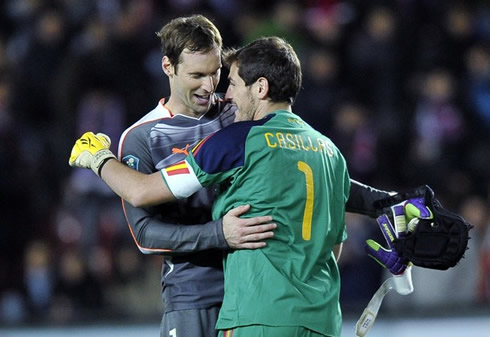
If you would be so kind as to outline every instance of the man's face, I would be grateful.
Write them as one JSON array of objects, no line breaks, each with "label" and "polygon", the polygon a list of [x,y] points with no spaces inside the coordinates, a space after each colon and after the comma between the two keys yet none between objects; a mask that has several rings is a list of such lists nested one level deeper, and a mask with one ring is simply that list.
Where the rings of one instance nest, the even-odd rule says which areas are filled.
[{"label": "man's face", "polygon": [[226,94],[225,98],[232,101],[237,107],[235,114],[235,121],[253,120],[258,104],[258,99],[252,93],[254,85],[246,86],[245,83],[238,73],[238,67],[236,61],[231,65],[228,80],[229,78],[229,85]]},{"label": "man's face", "polygon": [[169,76],[171,92],[171,100],[173,108],[173,113],[183,114],[198,117],[207,112],[211,107],[213,103],[213,97],[220,78],[221,66],[221,53],[220,49],[216,47],[207,52],[203,53],[199,52],[195,53],[185,50],[181,54],[181,61],[175,70],[175,65],[171,67]]}]

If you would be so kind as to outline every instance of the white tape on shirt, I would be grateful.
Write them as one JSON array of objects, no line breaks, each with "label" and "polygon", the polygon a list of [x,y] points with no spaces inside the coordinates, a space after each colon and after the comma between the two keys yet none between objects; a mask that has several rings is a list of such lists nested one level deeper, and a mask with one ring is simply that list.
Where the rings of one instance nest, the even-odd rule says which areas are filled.
[{"label": "white tape on shirt", "polygon": [[176,164],[160,170],[163,178],[169,189],[172,193],[177,199],[181,199],[186,198],[203,188],[198,179],[192,167],[185,160]]}]

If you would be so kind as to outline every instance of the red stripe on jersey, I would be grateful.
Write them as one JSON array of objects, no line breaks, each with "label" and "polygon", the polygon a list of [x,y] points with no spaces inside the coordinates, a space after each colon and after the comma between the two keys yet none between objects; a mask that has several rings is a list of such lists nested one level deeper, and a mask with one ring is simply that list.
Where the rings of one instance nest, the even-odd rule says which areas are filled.
[{"label": "red stripe on jersey", "polygon": [[190,172],[185,161],[181,161],[169,167],[168,167],[165,169],[168,175],[170,176],[178,174],[186,174],[190,173]]},{"label": "red stripe on jersey", "polygon": [[209,138],[213,136],[216,132],[214,132],[197,143],[191,151],[194,155],[200,150],[202,146]]},{"label": "red stripe on jersey", "polygon": [[169,176],[171,176],[181,174],[188,174],[191,172],[186,168],[181,168],[183,169],[178,169],[170,171],[167,170],[168,177]]}]

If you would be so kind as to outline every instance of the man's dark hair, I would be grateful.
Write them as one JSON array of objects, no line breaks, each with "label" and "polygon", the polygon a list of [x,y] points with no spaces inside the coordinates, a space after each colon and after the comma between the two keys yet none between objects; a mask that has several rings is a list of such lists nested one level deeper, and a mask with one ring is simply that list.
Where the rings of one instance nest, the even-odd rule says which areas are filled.
[{"label": "man's dark hair", "polygon": [[257,39],[244,47],[237,49],[229,49],[224,52],[224,62],[229,68],[232,63],[236,62],[238,67],[238,74],[244,81],[247,86],[253,84],[258,78],[263,77],[267,79],[269,83],[269,98],[274,102],[284,102],[293,103],[301,87],[302,79],[301,65],[297,56],[291,45],[281,38],[277,37],[268,37]]},{"label": "man's dark hair", "polygon": [[216,47],[222,49],[222,38],[220,33],[216,26],[208,19],[202,15],[193,15],[188,17],[181,17],[173,19],[160,30],[157,34],[161,41],[161,48],[163,55],[167,56],[176,69],[181,60],[180,56],[185,49],[191,52],[207,52]]}]

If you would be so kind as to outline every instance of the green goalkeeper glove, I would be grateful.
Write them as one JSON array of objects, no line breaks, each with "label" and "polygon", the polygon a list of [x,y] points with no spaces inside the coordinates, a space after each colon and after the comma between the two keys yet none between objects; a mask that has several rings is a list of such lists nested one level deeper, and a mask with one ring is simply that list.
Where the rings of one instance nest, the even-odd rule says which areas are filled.
[{"label": "green goalkeeper glove", "polygon": [[73,167],[85,168],[89,168],[93,170],[93,172],[100,176],[100,172],[103,165],[110,159],[116,159],[116,157],[109,149],[111,142],[110,138],[106,135],[102,133],[95,134],[92,132],[86,132],[76,142],[72,149],[68,164]]}]

